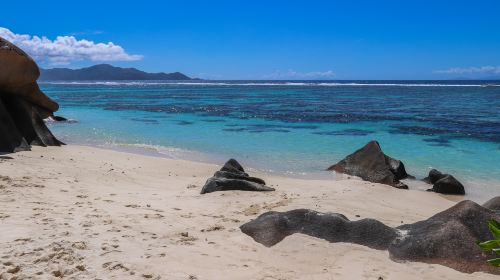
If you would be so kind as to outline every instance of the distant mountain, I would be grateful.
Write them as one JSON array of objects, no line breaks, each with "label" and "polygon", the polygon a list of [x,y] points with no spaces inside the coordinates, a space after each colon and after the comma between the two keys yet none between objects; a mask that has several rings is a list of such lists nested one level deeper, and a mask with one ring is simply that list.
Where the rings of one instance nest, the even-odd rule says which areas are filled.
[{"label": "distant mountain", "polygon": [[179,72],[169,73],[149,73],[133,68],[123,68],[117,67],[107,64],[101,64],[79,69],[58,68],[48,69],[40,69],[41,71],[40,81],[80,81],[85,80],[89,81],[96,80],[191,80],[191,78]]}]

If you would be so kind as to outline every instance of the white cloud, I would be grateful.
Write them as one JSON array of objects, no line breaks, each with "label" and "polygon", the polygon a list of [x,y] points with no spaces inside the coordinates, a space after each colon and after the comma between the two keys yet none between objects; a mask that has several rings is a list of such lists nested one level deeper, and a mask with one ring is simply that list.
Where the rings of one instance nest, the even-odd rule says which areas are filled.
[{"label": "white cloud", "polygon": [[452,68],[444,70],[438,70],[434,71],[434,73],[439,74],[500,74],[500,66],[484,66],[480,67],[476,67],[460,68],[461,67]]},{"label": "white cloud", "polygon": [[301,72],[295,71],[290,69],[290,70],[285,71],[281,71],[279,70],[269,75],[264,76],[264,78],[269,79],[324,79],[330,79],[336,76],[335,72],[331,70],[323,71]]},{"label": "white cloud", "polygon": [[40,37],[23,34],[16,34],[6,28],[0,27],[0,36],[11,42],[21,48],[36,60],[41,62],[47,60],[50,64],[65,65],[75,61],[81,61],[85,60],[96,61],[133,61],[142,59],[143,55],[129,55],[122,47],[111,42],[105,43],[97,43],[84,39],[78,40],[73,36],[57,36],[55,40],[51,40],[44,36]]},{"label": "white cloud", "polygon": [[104,34],[104,31],[98,30],[83,30],[85,31],[73,32],[68,35],[74,36],[89,35],[99,35]]}]

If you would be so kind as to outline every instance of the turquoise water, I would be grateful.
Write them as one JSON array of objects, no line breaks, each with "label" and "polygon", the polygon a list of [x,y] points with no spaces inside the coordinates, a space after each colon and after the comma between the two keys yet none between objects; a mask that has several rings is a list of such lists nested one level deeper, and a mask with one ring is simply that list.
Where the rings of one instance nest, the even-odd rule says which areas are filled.
[{"label": "turquoise water", "polygon": [[373,139],[378,140],[386,153],[403,161],[411,174],[423,178],[432,167],[453,174],[473,188],[482,188],[500,194],[500,97],[500,87],[481,82],[425,82],[421,81],[395,82],[252,82],[236,82],[170,83],[116,82],[86,83],[43,83],[42,89],[61,104],[60,114],[77,122],[73,123],[50,123],[55,134],[68,143],[85,144],[112,147],[126,147],[153,150],[166,156],[221,162],[230,157],[237,158],[253,168],[299,176],[309,176],[322,173],[326,168]]}]

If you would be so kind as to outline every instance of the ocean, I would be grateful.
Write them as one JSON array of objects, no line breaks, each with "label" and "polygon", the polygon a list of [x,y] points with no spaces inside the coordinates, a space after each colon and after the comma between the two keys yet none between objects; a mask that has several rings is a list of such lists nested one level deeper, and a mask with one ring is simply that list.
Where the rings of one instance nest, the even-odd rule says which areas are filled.
[{"label": "ocean", "polygon": [[422,179],[432,167],[451,174],[463,182],[470,194],[500,194],[500,82],[478,81],[214,81],[164,82],[124,81],[120,82],[61,82],[41,83],[42,90],[57,101],[61,107],[59,114],[73,121],[65,123],[49,123],[51,129],[63,142],[148,153],[169,157],[220,163],[230,158],[236,158],[251,168],[289,176],[321,178],[334,176],[323,170],[372,140],[378,140],[385,153],[404,162],[409,173]]}]

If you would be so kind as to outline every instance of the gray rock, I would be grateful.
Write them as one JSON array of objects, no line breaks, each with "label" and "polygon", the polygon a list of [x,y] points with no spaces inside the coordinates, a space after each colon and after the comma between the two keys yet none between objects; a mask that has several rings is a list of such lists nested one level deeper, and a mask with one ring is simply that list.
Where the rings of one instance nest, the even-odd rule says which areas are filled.
[{"label": "gray rock", "polygon": [[231,173],[241,173],[247,175],[244,170],[242,166],[234,159],[231,159],[227,161],[221,169],[220,171],[223,171]]},{"label": "gray rock", "polygon": [[244,170],[242,166],[234,159],[230,159],[221,169],[220,171],[215,172],[214,176],[208,179],[202,189],[201,194],[209,193],[217,191],[242,190],[243,191],[272,191],[276,190],[265,185],[265,181],[259,178],[249,176]]},{"label": "gray rock", "polygon": [[52,118],[54,121],[59,122],[66,122],[69,120],[66,118],[61,116],[57,116],[55,114]]},{"label": "gray rock", "polygon": [[217,171],[216,173],[215,171],[214,177],[219,178],[233,179],[249,181],[259,184],[265,185],[265,181],[262,179],[254,177],[248,176],[250,175],[245,175],[238,173],[233,173],[226,171]]},{"label": "gray rock", "polygon": [[470,201],[463,201],[450,208],[433,216],[426,220],[393,228],[373,219],[364,219],[357,221],[350,221],[344,215],[335,213],[322,213],[311,210],[301,209],[284,212],[268,212],[261,215],[256,219],[241,226],[242,232],[250,236],[256,241],[268,247],[275,245],[288,236],[295,233],[300,233],[324,239],[330,242],[346,242],[358,244],[376,249],[389,251],[390,258],[396,261],[413,261],[444,265],[460,271],[470,273],[479,271],[500,274],[500,270],[489,265],[486,260],[494,257],[493,253],[481,250],[476,244],[477,241],[485,241],[493,238],[486,223],[490,219],[500,220],[500,214]]},{"label": "gray rock", "polygon": [[360,177],[364,180],[376,183],[380,183],[390,185],[397,188],[408,189],[406,185],[399,180],[409,177],[402,162],[384,154],[377,141],[371,141],[363,147],[334,165],[330,166],[327,170],[334,171]]},{"label": "gray rock", "polygon": [[30,146],[18,130],[9,112],[5,106],[1,98],[0,99],[0,152],[14,152],[30,150]]},{"label": "gray rock", "polygon": [[496,211],[500,211],[500,195],[489,200],[483,204],[483,208],[484,207],[491,210]]},{"label": "gray rock", "polygon": [[436,181],[431,189],[428,189],[428,191],[432,191],[438,193],[449,194],[464,195],[465,193],[465,189],[463,185],[455,178],[451,175],[447,174],[444,174],[441,178]]},{"label": "gray rock", "polygon": [[424,178],[423,181],[429,183],[429,184],[433,184],[446,175],[444,174],[439,171],[435,169],[431,169],[433,170],[430,170],[428,177]]},{"label": "gray rock", "polygon": [[285,212],[276,212],[272,211],[262,214],[258,218],[243,225],[240,228],[244,233],[250,236],[256,241],[268,247],[270,247],[278,243],[288,236],[296,233],[300,233],[327,240],[330,242],[346,242],[359,244],[376,249],[386,249],[389,245],[397,236],[397,232],[393,228],[389,227],[374,219],[364,219],[357,221],[350,221],[344,215],[336,213],[321,213],[313,210],[303,209],[298,209]]},{"label": "gray rock", "polygon": [[239,190],[244,191],[274,191],[275,189],[266,186],[255,182],[238,179],[215,178],[213,177],[208,179],[202,190],[201,194],[219,191]]},{"label": "gray rock", "polygon": [[426,191],[433,191],[438,193],[464,195],[465,193],[465,189],[463,185],[455,178],[452,175],[443,173],[435,169],[431,169],[428,176],[423,179],[424,182],[431,184],[434,184],[432,188]]}]

